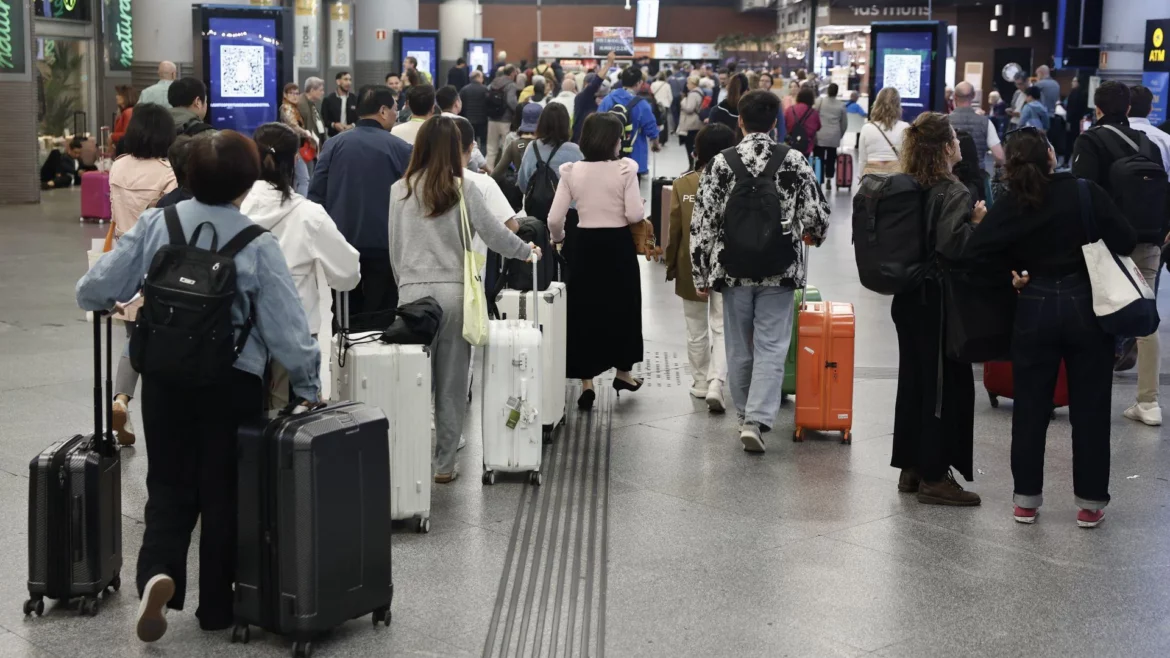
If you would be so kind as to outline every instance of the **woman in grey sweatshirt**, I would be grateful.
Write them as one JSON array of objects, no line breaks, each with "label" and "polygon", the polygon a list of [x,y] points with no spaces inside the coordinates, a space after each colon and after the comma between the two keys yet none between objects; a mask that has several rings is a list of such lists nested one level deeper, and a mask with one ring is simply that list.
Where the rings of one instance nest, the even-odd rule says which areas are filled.
[{"label": "woman in grey sweatshirt", "polygon": [[463,339],[463,292],[464,242],[461,232],[461,195],[473,235],[480,235],[488,248],[507,258],[527,260],[536,247],[530,243],[526,244],[491,214],[482,194],[475,186],[463,184],[463,167],[460,130],[454,119],[438,115],[428,120],[418,132],[407,173],[392,186],[389,219],[389,247],[391,263],[399,285],[400,303],[404,304],[428,296],[434,298],[443,309],[443,318],[431,352],[435,400],[436,442],[432,463],[436,483],[448,483],[456,478],[455,458],[465,418],[471,346]]}]

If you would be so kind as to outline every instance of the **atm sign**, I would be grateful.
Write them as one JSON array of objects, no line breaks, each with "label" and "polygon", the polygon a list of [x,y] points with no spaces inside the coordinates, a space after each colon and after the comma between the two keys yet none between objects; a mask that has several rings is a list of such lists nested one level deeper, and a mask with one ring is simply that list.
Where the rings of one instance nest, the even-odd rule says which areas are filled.
[{"label": "atm sign", "polygon": [[1152,37],[1152,43],[1153,47],[1149,52],[1148,62],[1166,62],[1166,50],[1162,47],[1164,42],[1164,33],[1163,29],[1159,27],[1154,30]]},{"label": "atm sign", "polygon": [[1161,19],[1147,21],[1146,32],[1146,38],[1144,46],[1145,62],[1143,67],[1144,71],[1170,71],[1170,63],[1167,59],[1167,49],[1169,45],[1166,38],[1170,35],[1170,20]]}]

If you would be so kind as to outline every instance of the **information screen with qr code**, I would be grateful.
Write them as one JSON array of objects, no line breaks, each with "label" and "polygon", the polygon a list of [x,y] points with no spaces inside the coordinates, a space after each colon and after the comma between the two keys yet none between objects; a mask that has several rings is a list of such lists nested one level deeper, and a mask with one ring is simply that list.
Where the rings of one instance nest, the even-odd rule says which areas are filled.
[{"label": "information screen with qr code", "polygon": [[277,81],[278,69],[277,27],[275,20],[256,18],[210,18],[207,45],[210,55],[209,122],[214,128],[235,130],[250,137],[261,124],[277,121],[281,94]]},{"label": "information screen with qr code", "polygon": [[874,63],[875,93],[884,87],[895,87],[900,93],[904,120],[911,122],[920,114],[931,109],[932,87],[932,70],[934,66],[933,35],[928,32],[881,32],[875,35]]}]

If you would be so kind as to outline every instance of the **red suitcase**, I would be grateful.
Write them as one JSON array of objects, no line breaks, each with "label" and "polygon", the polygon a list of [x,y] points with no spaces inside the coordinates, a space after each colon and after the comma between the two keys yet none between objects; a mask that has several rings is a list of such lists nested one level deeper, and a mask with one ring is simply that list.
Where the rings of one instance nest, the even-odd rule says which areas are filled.
[{"label": "red suitcase", "polygon": [[82,172],[81,181],[81,220],[86,221],[96,221],[100,223],[111,220],[111,210],[109,176],[108,172],[96,171]]},{"label": "red suitcase", "polygon": [[846,153],[842,153],[837,156],[836,163],[836,185],[837,189],[845,188],[851,190],[853,179],[853,159],[851,154]]},{"label": "red suitcase", "polygon": [[[984,385],[988,393],[991,407],[999,407],[999,397],[1014,399],[1013,371],[1011,362],[989,362],[984,364]],[[1054,407],[1068,407],[1069,401],[1066,366],[1062,362],[1059,370],[1056,389],[1054,395]]]}]

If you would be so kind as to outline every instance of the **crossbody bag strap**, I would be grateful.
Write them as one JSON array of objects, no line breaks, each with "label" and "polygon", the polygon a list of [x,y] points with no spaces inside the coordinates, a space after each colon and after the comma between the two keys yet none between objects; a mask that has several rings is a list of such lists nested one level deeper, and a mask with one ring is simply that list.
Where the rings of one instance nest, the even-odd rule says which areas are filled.
[{"label": "crossbody bag strap", "polygon": [[895,146],[892,143],[888,136],[877,123],[871,122],[878,130],[880,134],[890,147],[896,157],[900,157]]}]

